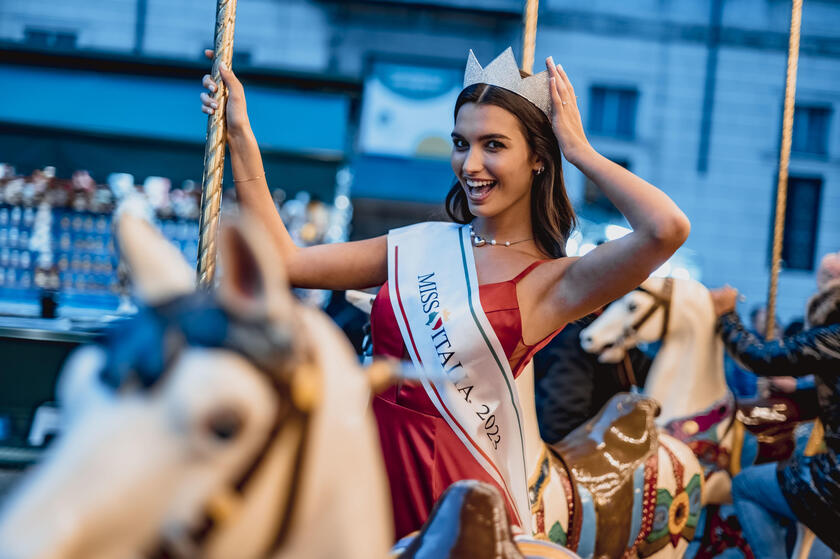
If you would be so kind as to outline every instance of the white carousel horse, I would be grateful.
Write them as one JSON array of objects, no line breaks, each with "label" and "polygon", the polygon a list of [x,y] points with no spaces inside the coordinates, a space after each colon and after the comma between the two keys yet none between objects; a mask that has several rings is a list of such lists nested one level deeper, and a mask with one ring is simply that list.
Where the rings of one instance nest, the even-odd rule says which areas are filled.
[{"label": "white carousel horse", "polygon": [[[791,410],[756,407],[748,416],[736,410],[733,396],[726,384],[723,359],[724,346],[716,330],[716,316],[708,289],[695,280],[649,277],[642,285],[608,307],[602,315],[581,332],[581,346],[589,352],[599,354],[599,361],[616,363],[622,360],[627,350],[640,343],[662,342],[650,370],[643,390],[644,394],[660,402],[663,407],[657,422],[664,431],[689,444],[699,456],[706,476],[703,498],[704,504],[719,505],[731,502],[731,477],[756,458],[754,450],[748,457],[743,451],[745,437],[752,437],[745,429],[743,421],[751,423],[766,419],[763,415],[772,414],[777,421]],[[800,537],[794,557],[803,558],[808,555],[814,535],[806,532],[806,538]],[[728,536],[740,539],[740,534],[730,532]]]},{"label": "white carousel horse", "polygon": [[65,433],[57,439],[45,458],[8,499],[0,516],[0,559],[120,559],[142,557],[258,558],[262,557],[387,558],[392,530],[385,475],[373,418],[369,410],[370,383],[342,332],[321,312],[301,306],[292,299],[277,254],[265,233],[244,223],[225,229],[221,239],[224,275],[215,297],[195,292],[193,271],[163,237],[141,220],[127,216],[120,220],[118,237],[141,297],[151,310],[108,350],[89,346],[76,353],[63,371],[58,391],[67,415]]},{"label": "white carousel horse", "polygon": [[[586,470],[585,464],[565,464],[557,451],[543,442],[539,434],[534,392],[533,366],[529,363],[515,381],[522,409],[526,460],[532,473],[528,481],[534,537],[566,546],[583,557],[623,555],[675,559],[683,556],[692,537],[699,517],[702,480],[702,470],[696,457],[686,445],[653,429],[653,418],[656,412],[647,402],[625,394],[606,405],[600,417],[576,429],[581,458],[604,458],[603,463],[614,462],[614,471],[605,471],[599,482],[579,483]],[[348,292],[348,300],[363,311],[370,312],[373,296],[357,292]],[[621,460],[621,446],[636,442],[641,448],[636,460]],[[635,418],[636,441],[625,429],[627,418]],[[609,517],[611,505],[621,503],[622,515]],[[564,454],[572,454],[573,449],[564,448]]]},{"label": "white carousel horse", "polygon": [[[389,364],[375,364],[364,373],[343,333],[322,313],[293,301],[271,241],[259,228],[245,222],[225,230],[222,237],[224,274],[217,295],[194,292],[193,273],[174,248],[146,223],[128,216],[121,219],[117,238],[147,308],[102,346],[77,351],[62,373],[59,390],[66,419],[66,432],[0,511],[0,559],[259,558],[387,558],[392,529],[385,474],[369,403],[371,389],[391,380],[395,372]],[[496,490],[468,491],[474,498],[442,500],[439,510],[454,511],[467,504],[467,522],[431,523],[406,557],[427,557],[457,541],[452,557],[477,556],[472,550],[496,550],[480,556],[490,559],[573,559],[577,556],[554,544],[518,537],[514,543],[507,524],[498,530],[499,511],[474,495]],[[477,511],[496,523],[474,522]]]},{"label": "white carousel horse", "polygon": [[581,332],[581,344],[586,351],[599,354],[599,361],[617,363],[623,359],[627,350],[643,342],[662,342],[648,374],[643,393],[659,402],[663,409],[656,423],[670,434],[694,446],[701,458],[707,476],[704,491],[704,503],[718,504],[730,501],[731,478],[728,469],[730,462],[738,462],[743,429],[735,420],[734,399],[726,384],[723,363],[724,345],[715,331],[716,317],[708,290],[695,280],[651,277],[639,287],[608,307],[602,315]]}]

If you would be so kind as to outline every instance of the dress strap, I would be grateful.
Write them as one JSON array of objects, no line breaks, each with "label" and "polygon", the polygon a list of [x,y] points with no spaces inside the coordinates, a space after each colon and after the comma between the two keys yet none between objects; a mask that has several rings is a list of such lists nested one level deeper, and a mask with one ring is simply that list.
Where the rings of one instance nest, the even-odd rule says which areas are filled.
[{"label": "dress strap", "polygon": [[510,281],[515,284],[519,283],[523,279],[532,271],[537,267],[542,264],[550,260],[538,260],[533,262],[515,277]]}]

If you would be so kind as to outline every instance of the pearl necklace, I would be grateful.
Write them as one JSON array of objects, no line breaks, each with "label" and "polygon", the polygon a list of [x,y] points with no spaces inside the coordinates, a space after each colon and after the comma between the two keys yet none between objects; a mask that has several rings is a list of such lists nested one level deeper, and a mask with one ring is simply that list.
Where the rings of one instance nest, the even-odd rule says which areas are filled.
[{"label": "pearl necklace", "polygon": [[482,237],[475,232],[472,224],[470,224],[470,234],[474,247],[479,247],[487,245],[496,246],[503,246],[508,247],[531,240],[533,238],[529,238],[511,242],[511,241],[500,242],[495,239],[486,239]]}]

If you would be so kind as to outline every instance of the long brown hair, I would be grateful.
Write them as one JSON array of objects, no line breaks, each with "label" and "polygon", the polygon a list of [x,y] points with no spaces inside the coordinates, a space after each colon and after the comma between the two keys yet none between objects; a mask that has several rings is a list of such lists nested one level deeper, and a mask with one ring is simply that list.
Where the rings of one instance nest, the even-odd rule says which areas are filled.
[{"label": "long brown hair", "polygon": [[[565,256],[565,243],[576,224],[576,216],[566,191],[562,171],[561,152],[550,122],[545,113],[523,97],[502,88],[485,84],[475,84],[463,89],[455,104],[454,115],[456,120],[460,109],[465,103],[488,104],[499,106],[516,116],[522,126],[524,135],[532,152],[544,165],[544,172],[532,176],[531,197],[531,213],[533,238],[539,249],[554,258]],[[461,224],[471,222],[475,217],[469,210],[467,198],[460,182],[456,180],[446,197],[445,204],[447,214],[454,221]]]}]

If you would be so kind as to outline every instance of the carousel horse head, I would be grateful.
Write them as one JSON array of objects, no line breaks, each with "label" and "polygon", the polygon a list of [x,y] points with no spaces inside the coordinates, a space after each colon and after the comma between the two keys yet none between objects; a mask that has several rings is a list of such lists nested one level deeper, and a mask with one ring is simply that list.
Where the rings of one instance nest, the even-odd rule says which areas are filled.
[{"label": "carousel horse head", "polygon": [[608,306],[605,311],[580,334],[581,345],[587,352],[598,354],[600,362],[617,363],[623,359],[629,349],[640,343],[663,341],[668,337],[679,335],[693,335],[699,332],[711,333],[714,329],[715,316],[708,290],[701,283],[688,279],[682,279],[650,277],[637,288]]},{"label": "carousel horse head", "polygon": [[391,531],[384,474],[369,406],[370,384],[345,337],[322,312],[302,306],[292,298],[278,252],[268,234],[246,219],[223,229],[220,241],[222,275],[218,290],[195,291],[193,270],[152,226],[127,214],[120,219],[116,236],[144,308],[132,319],[112,330],[103,344],[79,349],[64,366],[57,390],[64,415],[63,432],[40,463],[15,490],[0,512],[0,558],[11,559],[162,557],[250,558],[284,556],[333,557],[383,557],[387,551]]},{"label": "carousel horse head", "polygon": [[658,433],[654,419],[660,412],[660,406],[653,400],[637,394],[618,393],[607,402],[597,415],[577,428],[552,447],[572,469],[579,483],[591,484],[595,492],[603,502],[613,502],[620,487],[633,472],[633,465],[640,463],[656,450],[658,443]]}]

